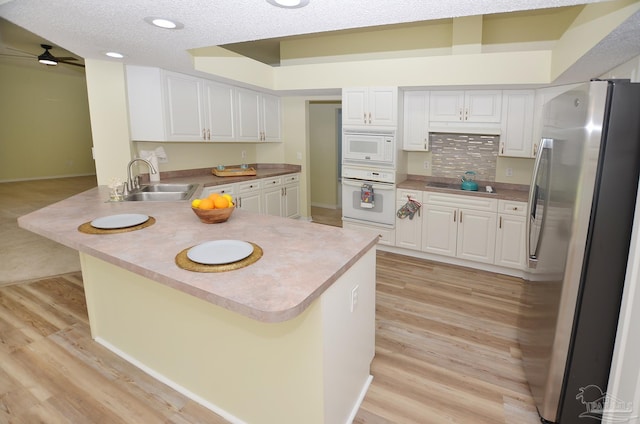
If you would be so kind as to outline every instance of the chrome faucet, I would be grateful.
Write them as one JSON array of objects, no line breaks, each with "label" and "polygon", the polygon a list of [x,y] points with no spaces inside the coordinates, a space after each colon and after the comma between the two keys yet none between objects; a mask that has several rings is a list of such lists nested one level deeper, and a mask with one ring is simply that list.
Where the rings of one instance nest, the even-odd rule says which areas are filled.
[{"label": "chrome faucet", "polygon": [[125,186],[126,195],[133,190],[139,188],[139,184],[138,177],[134,179],[132,176],[132,165],[137,161],[141,161],[147,164],[150,170],[150,174],[155,174],[158,172],[152,164],[152,163],[145,159],[139,158],[134,158],[128,163],[127,168],[127,182]]}]

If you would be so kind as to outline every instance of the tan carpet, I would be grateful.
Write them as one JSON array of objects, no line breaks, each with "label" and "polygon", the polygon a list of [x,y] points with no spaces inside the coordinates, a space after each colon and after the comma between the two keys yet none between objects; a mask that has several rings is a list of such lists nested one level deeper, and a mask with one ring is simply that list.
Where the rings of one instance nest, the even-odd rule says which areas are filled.
[{"label": "tan carpet", "polygon": [[79,177],[0,183],[0,285],[78,271],[80,267],[78,252],[18,227],[17,218],[28,213],[96,186],[96,176]]}]

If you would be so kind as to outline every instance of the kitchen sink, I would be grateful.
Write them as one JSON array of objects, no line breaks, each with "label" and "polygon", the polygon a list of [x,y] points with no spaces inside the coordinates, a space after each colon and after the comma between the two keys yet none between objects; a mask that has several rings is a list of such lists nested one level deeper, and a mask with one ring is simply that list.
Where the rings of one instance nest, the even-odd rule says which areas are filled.
[{"label": "kitchen sink", "polygon": [[193,192],[197,188],[198,184],[173,184],[169,183],[165,184],[157,184],[149,185],[141,187],[138,191],[143,192]]},{"label": "kitchen sink", "polygon": [[147,185],[135,190],[124,196],[124,201],[177,201],[190,199],[197,188],[199,184],[153,184],[151,185]]}]

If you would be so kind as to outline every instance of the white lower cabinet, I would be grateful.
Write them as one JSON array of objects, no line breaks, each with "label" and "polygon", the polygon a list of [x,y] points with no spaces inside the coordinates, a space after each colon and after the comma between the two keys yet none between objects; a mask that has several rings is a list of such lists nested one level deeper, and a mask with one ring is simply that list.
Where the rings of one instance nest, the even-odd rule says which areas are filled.
[{"label": "white lower cabinet", "polygon": [[269,215],[296,218],[300,216],[299,200],[300,196],[299,191],[299,174],[292,174],[290,175],[280,176],[263,180],[263,213]]},{"label": "white lower cabinet", "polygon": [[238,188],[236,198],[236,207],[252,212],[258,213],[262,213],[262,205],[261,180],[253,180],[242,183],[237,183]]},{"label": "white lower cabinet", "polygon": [[502,267],[522,270],[526,265],[526,202],[507,200],[467,195],[458,195],[406,189],[397,189],[396,204],[398,210],[407,202],[409,196],[422,203],[421,216],[413,219],[396,217],[395,240],[393,246],[442,256],[495,265]]},{"label": "white lower cabinet", "polygon": [[526,266],[526,254],[525,250],[526,234],[526,203],[522,202],[499,200],[498,205],[498,221],[494,264],[512,268],[522,268]]},{"label": "white lower cabinet", "polygon": [[205,187],[201,194],[203,198],[214,192],[223,194],[227,193],[233,196],[237,208],[257,213],[284,217],[295,218],[300,217],[299,194],[299,179],[300,175],[298,173],[274,177],[254,180],[226,185],[222,185]]},{"label": "white lower cabinet", "polygon": [[[419,212],[415,213],[412,220],[408,217],[402,218],[396,217],[395,240],[395,246],[415,250],[420,250],[422,241],[422,218],[423,212],[422,208]],[[410,198],[422,204],[422,191],[412,190],[398,189],[396,196],[396,212],[408,202]]]},{"label": "white lower cabinet", "polygon": [[495,248],[497,199],[490,199],[482,197],[444,194],[426,191],[423,195],[422,239],[421,250],[426,252],[480,262],[493,263]]}]

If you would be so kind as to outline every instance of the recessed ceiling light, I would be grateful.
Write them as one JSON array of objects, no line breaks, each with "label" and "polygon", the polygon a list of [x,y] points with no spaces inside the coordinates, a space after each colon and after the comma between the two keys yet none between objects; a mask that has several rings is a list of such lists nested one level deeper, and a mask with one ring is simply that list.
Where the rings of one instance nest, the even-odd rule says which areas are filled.
[{"label": "recessed ceiling light", "polygon": [[185,27],[182,23],[164,18],[152,17],[144,17],[144,21],[154,26],[166,29],[181,29]]},{"label": "recessed ceiling light", "polygon": [[111,51],[110,52],[106,52],[105,55],[112,58],[116,58],[119,59],[124,58],[124,55],[120,53]]},{"label": "recessed ceiling light", "polygon": [[269,3],[275,6],[283,8],[300,8],[305,6],[308,5],[310,0],[265,0]]}]

